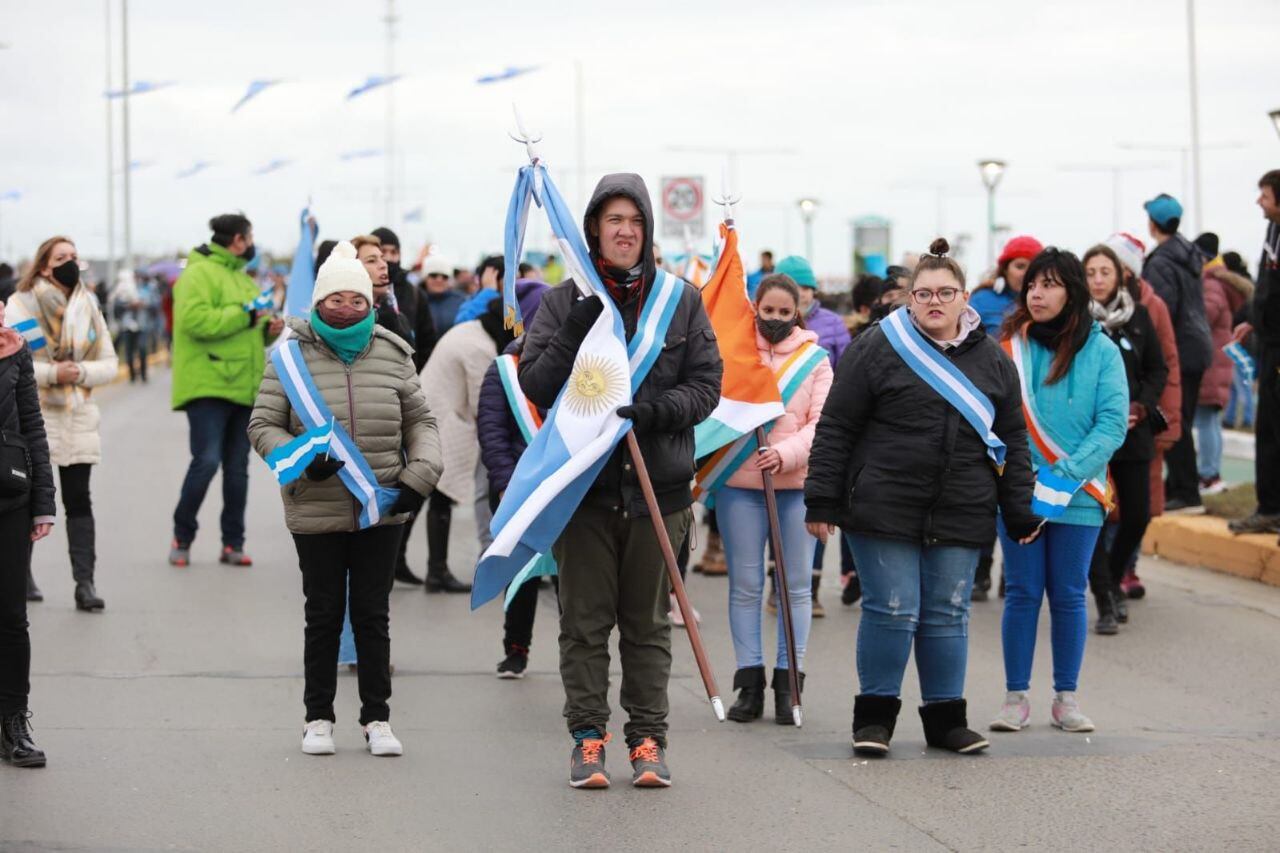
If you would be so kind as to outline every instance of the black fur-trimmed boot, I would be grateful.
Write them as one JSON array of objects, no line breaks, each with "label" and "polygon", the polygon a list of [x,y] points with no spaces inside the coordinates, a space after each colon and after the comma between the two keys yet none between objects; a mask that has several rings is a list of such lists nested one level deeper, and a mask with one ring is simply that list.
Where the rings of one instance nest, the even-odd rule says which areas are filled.
[{"label": "black fur-trimmed boot", "polygon": [[901,700],[897,697],[882,696],[867,694],[860,694],[855,697],[852,727],[854,752],[861,755],[876,756],[885,756],[889,751],[889,746],[901,707]]},{"label": "black fur-trimmed boot", "polygon": [[931,746],[963,754],[970,754],[982,751],[989,746],[989,742],[982,736],[967,727],[967,704],[965,699],[950,700],[925,704],[919,708],[927,743]]}]

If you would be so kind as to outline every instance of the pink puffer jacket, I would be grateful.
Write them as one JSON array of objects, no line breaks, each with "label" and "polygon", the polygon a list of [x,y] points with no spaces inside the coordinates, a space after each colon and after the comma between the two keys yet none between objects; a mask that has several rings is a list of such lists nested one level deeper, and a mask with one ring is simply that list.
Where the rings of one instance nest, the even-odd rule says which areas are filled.
[{"label": "pink puffer jacket", "polygon": [[[812,371],[787,405],[786,411],[769,432],[767,439],[769,446],[777,450],[782,458],[782,469],[772,477],[776,489],[802,489],[808,470],[808,460],[816,425],[832,384],[834,374],[829,360],[823,360]],[[756,338],[761,361],[776,372],[803,343],[818,341],[818,334],[809,330],[794,329],[788,338],[776,345],[771,345],[757,333]],[[751,457],[732,475],[725,485],[747,489],[763,489],[763,479]]]},{"label": "pink puffer jacket", "polygon": [[1234,325],[1233,316],[1252,294],[1253,286],[1249,280],[1230,271],[1220,264],[1215,266],[1206,265],[1203,274],[1204,300],[1214,348],[1213,361],[1203,377],[1199,392],[1198,405],[1223,408],[1228,401],[1233,374],[1233,363],[1221,349],[1230,341]]}]

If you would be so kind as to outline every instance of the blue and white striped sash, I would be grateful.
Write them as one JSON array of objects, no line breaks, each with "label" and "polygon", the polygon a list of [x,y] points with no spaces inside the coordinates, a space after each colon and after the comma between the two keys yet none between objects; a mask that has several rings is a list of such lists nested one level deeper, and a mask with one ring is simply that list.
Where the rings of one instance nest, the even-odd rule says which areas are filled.
[{"label": "blue and white striped sash", "polygon": [[23,336],[32,352],[38,351],[47,345],[47,341],[37,320],[32,317],[15,323],[12,328]]}]

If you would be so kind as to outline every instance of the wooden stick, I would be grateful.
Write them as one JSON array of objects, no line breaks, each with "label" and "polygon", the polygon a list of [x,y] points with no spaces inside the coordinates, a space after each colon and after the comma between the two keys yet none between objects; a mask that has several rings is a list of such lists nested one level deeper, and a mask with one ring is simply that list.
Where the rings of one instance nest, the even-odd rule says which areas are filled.
[{"label": "wooden stick", "polygon": [[[793,723],[798,727],[802,726],[800,683],[795,636],[790,605],[790,597],[775,489],[770,471],[762,470],[765,500],[775,563],[775,577],[778,594],[778,603],[783,625],[784,636],[786,641]],[[759,426],[754,430],[759,453],[767,448],[764,428]]]},{"label": "wooden stick", "polygon": [[693,609],[689,603],[671,542],[667,533],[648,472],[633,430],[626,434],[627,445],[635,470],[666,565],[669,581],[685,624],[692,649],[706,692],[718,721],[725,721],[725,712],[713,671],[707,657]]}]

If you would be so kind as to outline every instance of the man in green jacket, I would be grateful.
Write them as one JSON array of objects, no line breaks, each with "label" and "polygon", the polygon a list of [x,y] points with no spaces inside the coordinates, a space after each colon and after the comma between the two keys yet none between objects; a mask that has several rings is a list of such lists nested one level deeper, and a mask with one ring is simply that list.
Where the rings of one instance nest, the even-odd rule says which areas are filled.
[{"label": "man in green jacket", "polygon": [[254,306],[260,290],[243,269],[256,253],[251,222],[242,214],[223,214],[210,219],[211,241],[191,251],[184,271],[175,284],[172,353],[172,408],[185,411],[189,422],[191,460],[174,514],[174,534],[168,561],[175,566],[189,565],[190,547],[198,528],[197,516],[211,481],[221,465],[223,474],[222,548],[220,562],[246,567],[252,563],[244,551],[245,511],[247,496],[249,443],[246,430],[265,367],[265,344],[281,332],[283,321]]}]

